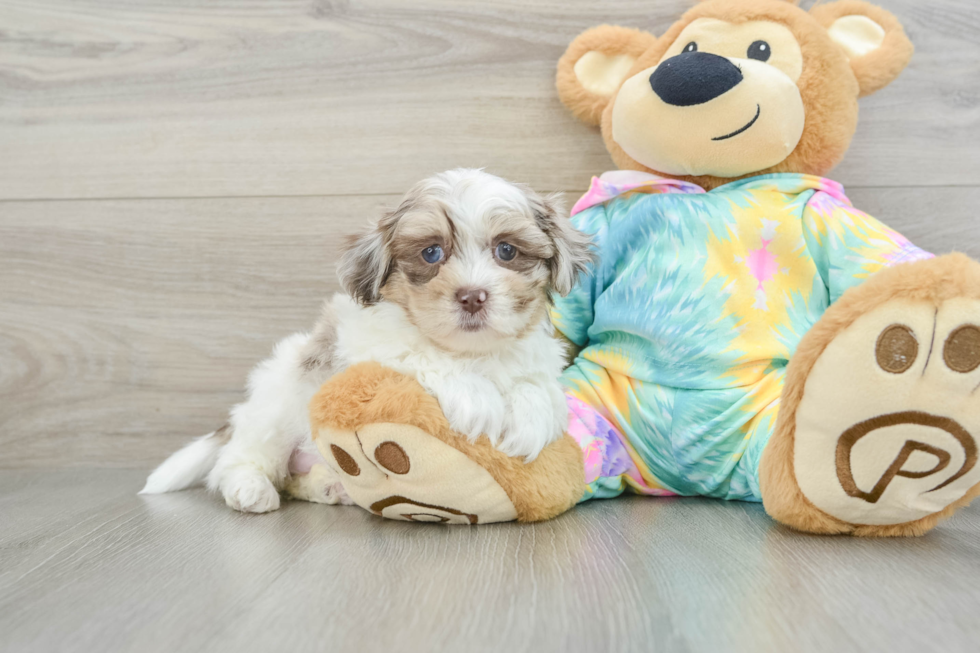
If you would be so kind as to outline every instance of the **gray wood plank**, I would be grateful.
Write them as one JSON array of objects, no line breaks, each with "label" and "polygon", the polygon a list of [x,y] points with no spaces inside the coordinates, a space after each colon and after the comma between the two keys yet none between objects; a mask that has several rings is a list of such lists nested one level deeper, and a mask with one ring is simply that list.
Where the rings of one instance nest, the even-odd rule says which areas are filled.
[{"label": "gray wood plank", "polygon": [[919,246],[937,254],[959,251],[980,260],[980,213],[977,209],[980,198],[980,187],[957,188],[953,187],[923,188],[919,187],[897,188],[874,187],[870,188],[851,187],[844,189],[855,207],[875,217],[904,235]]},{"label": "gray wood plank", "polygon": [[[461,165],[489,167],[543,189],[579,188],[611,165],[597,132],[576,122],[560,105],[553,88],[554,65],[568,43],[581,30],[608,21],[662,32],[690,5],[691,0],[596,2],[589,0],[539,0],[521,3],[381,0],[334,2],[229,0],[129,3],[118,0],[4,0],[0,6],[0,198],[170,197],[398,193],[423,174]],[[850,185],[969,185],[977,183],[980,163],[980,15],[973,0],[879,0],[904,20],[919,50],[910,69],[893,86],[863,102],[862,123],[848,159],[833,176]]]},{"label": "gray wood plank", "polygon": [[[306,198],[23,202],[0,202],[0,344],[0,468],[100,465],[129,467],[155,464],[192,436],[207,432],[221,423],[229,407],[240,399],[246,372],[269,353],[276,339],[311,326],[323,298],[337,289],[333,267],[343,235],[358,230],[366,220],[397,200],[397,196]],[[980,204],[979,188],[857,189],[851,193],[854,203],[936,253],[959,249],[980,258],[980,224],[974,208]]]},{"label": "gray wood plank", "polygon": [[[338,289],[334,268],[340,241],[397,197],[359,197],[234,200],[0,203],[0,387],[0,467],[99,463],[130,465],[147,455],[152,460],[188,434],[211,431],[241,393],[246,372],[269,352],[277,339],[312,326],[322,300]],[[166,444],[157,437],[169,433]]]},{"label": "gray wood plank", "polygon": [[[773,524],[758,505],[708,500],[629,498],[588,503],[553,521],[540,524],[445,527],[384,521],[358,509],[290,502],[279,512],[258,516],[239,515],[202,491],[137,498],[142,471],[94,470],[0,472],[0,651],[250,651],[254,650],[407,651],[868,651],[974,651],[980,630],[975,608],[980,597],[980,510],[971,507],[924,538],[911,540],[864,540],[799,535]],[[32,509],[12,510],[28,500]]]}]

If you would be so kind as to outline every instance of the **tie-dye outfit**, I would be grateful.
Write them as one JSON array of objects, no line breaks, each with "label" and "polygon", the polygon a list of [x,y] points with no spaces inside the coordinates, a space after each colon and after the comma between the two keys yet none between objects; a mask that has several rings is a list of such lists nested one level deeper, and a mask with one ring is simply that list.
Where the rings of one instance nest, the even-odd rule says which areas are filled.
[{"label": "tie-dye outfit", "polygon": [[573,224],[594,237],[601,261],[583,275],[569,297],[556,297],[551,319],[561,333],[584,349],[563,377],[570,410],[569,432],[583,447],[589,488],[584,498],[617,496],[626,490],[653,495],[695,495],[761,501],[758,479],[760,456],[774,428],[787,364],[802,337],[842,293],[884,267],[931,256],[873,218],[853,208],[838,183],[822,178],[795,174],[764,175],[730,183],[708,192],[694,185],[631,171],[616,171],[593,180],[591,190],[573,207]]}]

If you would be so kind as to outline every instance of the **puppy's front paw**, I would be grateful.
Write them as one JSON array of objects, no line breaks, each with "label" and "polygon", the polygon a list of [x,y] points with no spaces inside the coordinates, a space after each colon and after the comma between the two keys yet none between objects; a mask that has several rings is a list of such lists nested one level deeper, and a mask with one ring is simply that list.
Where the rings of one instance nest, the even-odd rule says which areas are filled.
[{"label": "puppy's front paw", "polygon": [[345,506],[354,505],[354,501],[350,498],[342,484],[338,482],[327,487],[325,493],[328,500],[324,503],[334,504],[338,503]]},{"label": "puppy's front paw", "polygon": [[508,396],[509,404],[505,418],[503,436],[497,449],[511,456],[523,456],[528,463],[535,459],[544,447],[562,436],[567,424],[567,407],[561,389],[551,389],[528,383],[520,383],[515,386]]},{"label": "puppy's front paw", "polygon": [[284,489],[285,493],[293,499],[332,505],[339,504],[352,506],[353,502],[347,494],[341,482],[337,481],[336,474],[323,464],[314,464],[307,474],[299,474],[291,476]]},{"label": "puppy's front paw", "polygon": [[220,487],[227,506],[242,512],[261,513],[277,510],[280,506],[280,495],[269,479],[263,474],[254,470],[237,470],[225,476]]},{"label": "puppy's front paw", "polygon": [[505,402],[497,388],[487,379],[476,376],[454,377],[436,390],[435,394],[452,429],[474,440],[482,434],[487,436],[495,445],[499,442],[503,428],[505,412]]}]

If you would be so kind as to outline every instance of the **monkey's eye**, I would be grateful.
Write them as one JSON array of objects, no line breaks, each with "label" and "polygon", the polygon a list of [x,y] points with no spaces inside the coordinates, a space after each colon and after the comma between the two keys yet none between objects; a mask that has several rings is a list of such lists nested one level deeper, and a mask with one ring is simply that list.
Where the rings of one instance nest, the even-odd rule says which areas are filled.
[{"label": "monkey's eye", "polygon": [[759,40],[752,43],[749,47],[747,53],[748,58],[757,60],[765,63],[771,56],[771,47],[766,41]]},{"label": "monkey's eye", "polygon": [[698,48],[697,43],[692,41],[688,44],[687,44],[683,50],[683,52],[687,53],[688,52],[694,52],[698,51]]},{"label": "monkey's eye", "polygon": [[430,264],[435,264],[443,260],[444,254],[442,247],[438,245],[433,245],[426,248],[422,251],[422,256],[425,261]]},{"label": "monkey's eye", "polygon": [[510,244],[505,242],[501,242],[496,246],[495,253],[496,257],[502,261],[510,261],[514,259],[518,253],[517,248]]}]

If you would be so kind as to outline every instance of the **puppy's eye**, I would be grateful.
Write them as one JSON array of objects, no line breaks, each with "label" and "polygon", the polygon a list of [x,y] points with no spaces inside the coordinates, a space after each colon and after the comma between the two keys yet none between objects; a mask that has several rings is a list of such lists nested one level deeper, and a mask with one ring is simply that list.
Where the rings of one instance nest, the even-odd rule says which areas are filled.
[{"label": "puppy's eye", "polygon": [[684,47],[683,52],[687,53],[690,52],[694,52],[698,51],[698,47],[696,43],[692,41]]},{"label": "puppy's eye", "polygon": [[424,249],[422,252],[422,256],[425,261],[430,264],[435,264],[441,261],[444,257],[444,253],[442,247],[438,245],[434,245]]},{"label": "puppy's eye", "polygon": [[759,40],[752,43],[749,47],[747,53],[748,58],[758,60],[765,63],[771,56],[771,47],[766,41]]},{"label": "puppy's eye", "polygon": [[518,253],[517,248],[510,244],[505,242],[501,242],[496,247],[495,254],[498,259],[502,261],[510,261],[514,259]]}]

